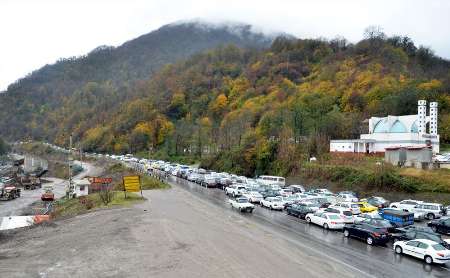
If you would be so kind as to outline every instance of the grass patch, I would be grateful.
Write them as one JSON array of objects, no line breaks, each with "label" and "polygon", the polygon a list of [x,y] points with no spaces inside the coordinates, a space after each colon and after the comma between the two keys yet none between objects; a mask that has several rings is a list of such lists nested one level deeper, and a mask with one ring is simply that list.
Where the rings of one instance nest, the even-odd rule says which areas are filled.
[{"label": "grass patch", "polygon": [[440,153],[449,152],[450,152],[450,144],[447,144],[441,143],[440,148]]},{"label": "grass patch", "polygon": [[144,201],[146,199],[135,193],[127,193],[127,197],[126,199],[123,191],[115,191],[114,196],[111,203],[106,205],[102,202],[98,193],[90,194],[79,198],[69,199],[63,198],[56,201],[54,205],[54,209],[52,213],[52,218],[58,219],[59,218],[67,218],[72,217],[83,214],[93,211],[97,209],[131,205],[140,202]]},{"label": "grass patch", "polygon": [[153,177],[145,176],[141,176],[141,182],[142,190],[164,189],[166,189],[170,188],[170,185],[157,179]]}]

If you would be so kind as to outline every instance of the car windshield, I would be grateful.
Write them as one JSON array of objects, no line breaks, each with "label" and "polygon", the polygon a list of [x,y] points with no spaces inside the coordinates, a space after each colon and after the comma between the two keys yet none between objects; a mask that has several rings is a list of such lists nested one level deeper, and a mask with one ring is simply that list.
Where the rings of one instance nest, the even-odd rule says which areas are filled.
[{"label": "car windshield", "polygon": [[272,202],[281,202],[282,201],[281,198],[277,197],[278,198],[272,198]]},{"label": "car windshield", "polygon": [[343,211],[343,215],[348,216],[352,216],[352,212],[348,211]]},{"label": "car windshield", "polygon": [[237,199],[237,202],[240,203],[246,203],[247,201],[247,199],[245,198],[241,198]]},{"label": "car windshield", "polygon": [[329,219],[336,220],[341,218],[339,216],[334,214],[330,214],[329,216],[328,214]]},{"label": "car windshield", "polygon": [[442,251],[447,249],[442,245],[440,244],[434,244],[436,245],[432,245],[433,249],[437,251]]}]

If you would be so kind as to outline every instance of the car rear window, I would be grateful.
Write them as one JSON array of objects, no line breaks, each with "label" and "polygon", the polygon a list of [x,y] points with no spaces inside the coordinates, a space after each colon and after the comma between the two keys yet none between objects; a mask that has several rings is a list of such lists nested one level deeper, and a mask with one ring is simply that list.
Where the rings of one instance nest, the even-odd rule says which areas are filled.
[{"label": "car rear window", "polygon": [[353,208],[357,208],[360,207],[356,204],[352,204],[351,207]]},{"label": "car rear window", "polygon": [[352,216],[352,212],[348,211],[343,211],[343,215],[348,216]]},{"label": "car rear window", "polygon": [[337,215],[328,215],[329,219],[336,220],[336,219],[340,219],[341,218]]},{"label": "car rear window", "polygon": [[446,249],[443,245],[439,244],[434,244],[436,245],[432,245],[433,249],[437,251],[439,251],[446,250]]}]

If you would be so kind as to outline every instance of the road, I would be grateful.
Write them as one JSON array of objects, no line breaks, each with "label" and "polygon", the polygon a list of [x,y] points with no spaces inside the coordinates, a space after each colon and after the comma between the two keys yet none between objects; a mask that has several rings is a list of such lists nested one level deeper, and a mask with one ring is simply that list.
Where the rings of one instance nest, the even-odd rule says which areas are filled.
[{"label": "road", "polygon": [[[361,273],[377,277],[450,277],[450,264],[442,266],[436,265],[430,266],[415,259],[394,254],[390,244],[387,246],[369,246],[365,243],[356,239],[343,237],[342,232],[329,231],[325,230],[320,227],[306,223],[305,221],[289,216],[282,212],[272,211],[261,207],[257,207],[252,214],[240,214],[245,219],[271,228],[278,233],[280,237],[284,237],[295,242],[301,243],[306,248],[316,250],[329,259],[339,263],[345,264]],[[171,182],[172,186],[178,186],[200,198],[225,210],[230,210],[225,194],[220,189],[208,189],[182,179],[171,178]]]},{"label": "road", "polygon": [[[35,202],[39,201],[42,193],[42,189],[36,189],[34,190],[22,190],[21,197],[10,201],[0,201],[0,217],[16,215],[21,215],[24,213],[31,213],[38,214],[41,209],[38,207],[30,210],[30,206]],[[42,185],[52,185],[54,190],[55,196],[57,199],[65,195],[65,189],[67,185],[68,181],[61,179],[49,177],[43,178],[51,182]],[[99,167],[95,166],[90,163],[83,162],[83,171],[76,175],[73,179],[81,179],[87,176],[94,176],[99,174],[103,170]],[[74,163],[80,163],[79,161]]]},{"label": "road", "polygon": [[359,240],[344,238],[340,232],[327,231],[286,215],[258,207],[253,214],[242,214],[230,208],[222,191],[217,189],[207,189],[186,181],[170,178],[171,190],[144,191],[144,196],[149,200],[134,206],[109,210],[103,210],[6,235],[0,236],[0,277],[203,277],[376,277],[450,277],[449,268],[434,265],[430,266],[412,258],[396,255],[387,247],[368,246]]}]

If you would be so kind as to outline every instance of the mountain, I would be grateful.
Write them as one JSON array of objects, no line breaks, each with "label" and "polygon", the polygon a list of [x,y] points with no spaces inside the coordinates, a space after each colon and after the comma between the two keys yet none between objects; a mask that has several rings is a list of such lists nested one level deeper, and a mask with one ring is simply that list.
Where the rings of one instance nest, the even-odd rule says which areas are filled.
[{"label": "mountain", "polygon": [[[51,65],[47,65],[10,85],[5,93],[0,94],[0,134],[9,139],[14,139],[26,137],[41,138],[51,138],[55,134],[45,129],[51,128],[54,123],[48,123],[48,116],[63,107],[68,100],[76,96],[85,97],[83,91],[90,90],[91,98],[108,98],[108,106],[102,108],[112,111],[122,102],[133,97],[135,90],[131,90],[139,80],[146,80],[165,65],[188,57],[196,53],[221,45],[233,44],[239,47],[252,48],[264,48],[269,47],[273,37],[252,31],[252,26],[243,24],[210,24],[203,22],[186,22],[167,25],[157,30],[127,42],[118,47],[100,46],[84,56],[62,59]],[[96,106],[95,100],[83,103],[92,107]]]}]

